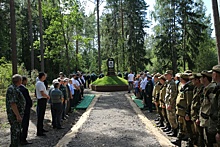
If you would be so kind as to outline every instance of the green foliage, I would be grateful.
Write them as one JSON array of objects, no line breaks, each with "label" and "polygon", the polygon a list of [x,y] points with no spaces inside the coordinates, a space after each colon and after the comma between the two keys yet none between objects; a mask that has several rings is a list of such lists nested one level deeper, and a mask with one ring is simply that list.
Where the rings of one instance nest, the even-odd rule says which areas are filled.
[{"label": "green foliage", "polygon": [[106,76],[100,79],[98,79],[92,83],[92,85],[96,85],[101,86],[106,85],[104,86],[109,85],[127,85],[128,84],[127,80],[124,79],[117,76]]}]

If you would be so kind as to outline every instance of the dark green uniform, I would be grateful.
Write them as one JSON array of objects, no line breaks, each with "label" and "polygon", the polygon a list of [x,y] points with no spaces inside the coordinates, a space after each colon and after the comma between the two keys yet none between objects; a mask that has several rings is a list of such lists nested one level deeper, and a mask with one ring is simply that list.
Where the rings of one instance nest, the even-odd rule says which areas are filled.
[{"label": "dark green uniform", "polygon": [[207,137],[207,142],[209,143],[210,138],[211,140],[215,140],[215,135],[209,134],[208,130],[209,124],[210,123],[209,120],[210,115],[211,111],[211,104],[212,104],[215,97],[214,91],[216,86],[216,83],[214,82],[210,83],[209,85],[204,88],[203,92],[202,101],[200,109],[199,119],[200,121],[200,125],[202,128],[202,132],[206,132],[205,133]]},{"label": "dark green uniform", "polygon": [[196,120],[199,119],[199,114],[201,103],[201,98],[204,87],[203,85],[198,86],[200,87],[195,87],[193,91],[193,97],[191,107],[191,112],[190,114],[192,122],[193,120],[194,128],[194,134],[193,132],[194,136],[196,142],[197,140],[198,145],[200,145],[200,147],[203,143],[203,141],[202,141],[204,137],[203,138],[202,128],[198,125],[196,124]]},{"label": "dark green uniform", "polygon": [[20,143],[21,125],[22,124],[18,122],[16,116],[13,111],[11,107],[11,103],[15,103],[17,105],[18,111],[21,116],[22,117],[24,113],[25,105],[25,99],[21,92],[19,90],[15,85],[10,85],[8,89],[6,95],[6,107],[8,119],[9,122],[11,127],[11,147],[15,147],[19,145]]},{"label": "dark green uniform", "polygon": [[[211,137],[207,138],[211,140],[208,140],[210,145],[210,146],[216,143],[215,136],[218,132],[220,135],[220,84],[219,84],[214,88],[216,89],[212,92],[216,95],[215,96],[210,102],[211,104],[210,115],[208,129],[208,133],[210,136]],[[218,145],[220,145],[219,143]]]}]

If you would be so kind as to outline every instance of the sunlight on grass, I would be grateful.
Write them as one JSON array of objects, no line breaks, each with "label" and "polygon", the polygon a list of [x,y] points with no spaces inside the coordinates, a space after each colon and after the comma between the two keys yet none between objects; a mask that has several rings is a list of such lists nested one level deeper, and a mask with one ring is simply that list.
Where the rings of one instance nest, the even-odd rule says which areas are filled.
[{"label": "sunlight on grass", "polygon": [[128,84],[127,80],[124,79],[117,76],[106,76],[100,79],[98,79],[91,84],[94,85],[103,86],[106,85],[128,85]]}]

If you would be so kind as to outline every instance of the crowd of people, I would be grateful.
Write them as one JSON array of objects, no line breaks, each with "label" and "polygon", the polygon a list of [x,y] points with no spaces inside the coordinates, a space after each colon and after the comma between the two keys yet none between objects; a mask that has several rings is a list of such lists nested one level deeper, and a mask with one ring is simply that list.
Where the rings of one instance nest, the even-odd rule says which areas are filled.
[{"label": "crowd of people", "polygon": [[[36,109],[37,119],[37,129],[36,136],[46,136],[45,133],[49,130],[45,130],[43,124],[47,103],[49,103],[51,107],[52,125],[52,129],[64,129],[61,122],[68,119],[69,115],[80,101],[83,99],[84,89],[86,85],[84,76],[79,72],[70,75],[69,79],[60,71],[59,77],[53,80],[52,84],[48,90],[47,74],[41,71],[36,79],[36,86],[35,95],[37,99],[37,105]],[[9,123],[11,127],[11,142],[10,147],[16,147],[22,145],[33,144],[29,141],[27,141],[28,130],[30,117],[30,113],[33,103],[28,90],[26,87],[28,81],[27,77],[16,74],[12,77],[12,85],[8,89],[6,95],[6,106]],[[91,81],[96,80],[92,79]],[[91,79],[87,79],[88,81]]]},{"label": "crowd of people", "polygon": [[168,70],[163,74],[155,73],[157,74],[151,75],[146,72],[142,72],[135,76],[131,71],[128,75],[128,80],[130,87],[128,93],[134,85],[134,91],[135,95],[143,100],[145,107],[148,107],[149,112],[152,112],[152,101],[155,105],[158,117],[155,121],[158,127],[160,127],[167,135],[172,137],[176,137],[176,140],[170,140],[173,144],[180,147],[183,140],[187,142],[187,147],[192,147],[196,145],[200,147],[215,147],[220,146],[220,84],[220,65],[216,65],[210,70],[205,70],[200,73],[193,73],[190,69],[182,73],[178,73],[173,77],[174,74],[172,70]]},{"label": "crowd of people", "polygon": [[[158,127],[160,127],[169,136],[176,137],[176,140],[170,141],[177,146],[181,146],[181,141],[183,140],[187,141],[187,146],[192,147],[195,145],[203,147],[210,147],[219,146],[220,138],[220,71],[220,65],[216,65],[209,71],[205,70],[200,73],[193,73],[192,71],[188,70],[182,73],[178,73],[173,77],[174,74],[172,70],[168,70],[163,74],[157,73],[152,75],[147,72],[142,72],[136,75],[131,72],[123,74],[118,73],[118,76],[124,77],[129,83],[129,93],[134,90],[135,95],[143,100],[143,104],[151,114],[152,110],[152,105],[154,102],[157,112],[158,118],[155,120]],[[72,110],[83,98],[83,90],[92,82],[98,78],[102,78],[105,74],[97,76],[93,73],[84,75],[79,72],[72,74],[68,79],[61,71],[58,78],[54,79],[49,89],[46,80],[47,75],[43,72],[40,72],[38,77],[36,80],[36,90],[35,94],[37,99],[37,136],[45,136],[48,131],[44,129],[43,122],[47,103],[51,105],[52,125],[53,129],[64,129],[61,122],[67,119]],[[27,140],[28,129],[30,116],[30,110],[33,104],[27,88],[25,87],[28,81],[27,78],[17,74],[12,77],[13,84],[8,88],[6,95],[6,107],[9,123],[11,126],[11,146],[25,145],[32,143]]]}]

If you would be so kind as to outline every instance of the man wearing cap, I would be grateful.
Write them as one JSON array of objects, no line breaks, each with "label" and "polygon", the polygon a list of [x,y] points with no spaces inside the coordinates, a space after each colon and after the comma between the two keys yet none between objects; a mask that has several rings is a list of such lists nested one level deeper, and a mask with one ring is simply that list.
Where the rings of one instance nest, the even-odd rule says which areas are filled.
[{"label": "man wearing cap", "polygon": [[53,86],[55,87],[51,90],[50,95],[51,100],[52,110],[51,110],[53,114],[52,118],[52,122],[53,128],[62,129],[64,129],[61,126],[61,120],[63,109],[63,104],[64,98],[63,100],[63,95],[62,91],[59,90],[60,85],[58,81],[59,80],[55,81],[57,80],[53,81]]},{"label": "man wearing cap", "polygon": [[201,103],[202,91],[203,93],[204,86],[205,85],[201,84],[200,79],[202,77],[201,73],[193,73],[195,74],[191,74],[193,75],[189,77],[192,82],[193,85],[195,86],[193,90],[193,97],[191,107],[190,118],[193,122],[193,126],[194,130],[193,134],[194,140],[194,144],[198,146],[200,146],[201,142],[202,139],[198,137],[200,137],[202,132],[201,128],[196,122],[197,119],[199,119],[199,114]]},{"label": "man wearing cap", "polygon": [[170,128],[169,126],[163,130],[165,131],[163,132],[167,132],[171,131],[171,127],[174,131],[176,129],[178,125],[176,119],[176,115],[175,111],[176,103],[177,91],[177,87],[175,83],[175,82],[172,77],[173,73],[173,71],[171,70],[167,70],[165,73],[165,77],[167,81],[167,85],[165,99],[166,107],[167,111],[167,115],[169,122],[171,126]]},{"label": "man wearing cap", "polygon": [[155,83],[153,91],[153,96],[152,94],[156,108],[158,115],[158,119],[157,117],[156,121],[159,121],[162,116],[161,110],[159,106],[159,99],[160,89],[162,84],[160,82],[158,78],[158,77],[162,76],[158,73],[154,75],[154,81]]},{"label": "man wearing cap", "polygon": [[190,136],[190,137],[188,140],[188,145],[189,147],[193,147],[193,135],[191,127],[193,123],[191,123],[193,122],[189,119],[190,115],[191,104],[193,96],[193,91],[194,87],[189,79],[189,77],[191,74],[186,73],[182,73],[180,77],[181,88],[177,97],[176,104],[176,114],[178,115],[178,119],[179,131],[178,133],[177,140],[173,142],[172,143],[178,146],[182,145],[181,144],[181,142],[184,136],[184,128],[185,128],[184,124],[186,124],[186,129]]},{"label": "man wearing cap", "polygon": [[162,76],[158,77],[159,81],[161,84],[159,95],[159,109],[161,109],[161,113],[160,116],[161,114],[160,120],[158,126],[159,127],[164,127],[164,119],[166,122],[166,127],[169,127],[170,129],[170,124],[168,120],[167,115],[165,103],[164,99],[165,99],[167,85],[166,84],[166,79],[164,75],[160,75]]},{"label": "man wearing cap", "polygon": [[65,109],[66,111],[67,97],[67,90],[65,85],[64,87],[64,79],[58,79],[58,80],[60,84],[59,90],[62,92],[64,100],[63,103],[62,115],[62,119],[64,120],[68,119],[65,117],[65,111],[66,113]]},{"label": "man wearing cap", "polygon": [[[204,143],[200,146],[205,146],[205,142],[204,140],[208,143],[207,146],[209,146],[211,145],[210,138],[212,141],[214,136],[211,136],[208,131],[209,123],[210,112],[211,106],[211,101],[215,98],[214,91],[217,84],[214,82],[212,82],[212,71],[202,71],[201,73],[202,75],[201,80],[200,78],[202,85],[203,83],[204,87],[202,98],[201,96],[202,100],[200,110],[199,119],[197,119],[197,123],[199,124],[202,129],[202,135],[205,134],[207,135],[201,136],[202,140],[201,142]],[[206,139],[204,138],[207,136]]]},{"label": "man wearing cap", "polygon": [[209,118],[208,134],[210,135],[208,142],[210,146],[220,146],[220,65],[217,65],[212,68],[212,74],[213,82],[214,80],[217,84],[214,91],[215,96],[213,100],[212,102],[211,100],[210,120]]}]

